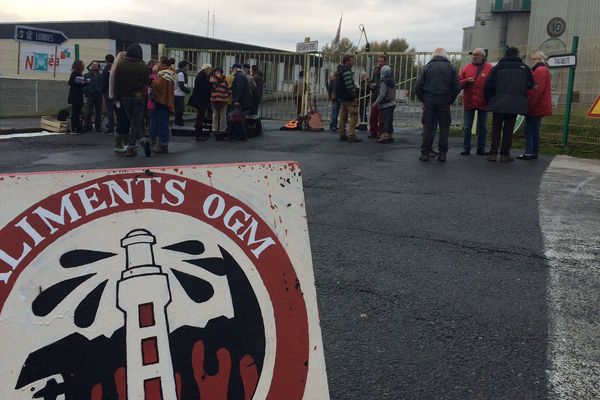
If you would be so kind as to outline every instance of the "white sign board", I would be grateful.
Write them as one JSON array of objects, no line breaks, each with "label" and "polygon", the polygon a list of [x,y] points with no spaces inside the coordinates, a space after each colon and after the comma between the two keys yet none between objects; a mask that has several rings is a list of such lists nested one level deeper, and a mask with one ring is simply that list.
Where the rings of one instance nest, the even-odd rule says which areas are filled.
[{"label": "white sign board", "polygon": [[57,46],[23,42],[20,49],[20,71],[47,72],[54,72],[56,69],[56,73],[70,74],[72,65],[75,60],[75,54],[73,46]]},{"label": "white sign board", "polygon": [[36,398],[73,399],[251,399],[329,399],[300,169],[296,162],[276,162],[226,165],[38,173],[0,176],[0,355],[0,399],[20,400]]},{"label": "white sign board", "polygon": [[548,64],[549,68],[561,68],[572,67],[576,66],[577,62],[577,58],[576,54],[564,54],[560,55],[555,55],[549,56],[548,60]]},{"label": "white sign board", "polygon": [[305,42],[297,43],[296,48],[296,52],[301,53],[305,53],[318,52],[318,41],[307,41],[309,42]]}]

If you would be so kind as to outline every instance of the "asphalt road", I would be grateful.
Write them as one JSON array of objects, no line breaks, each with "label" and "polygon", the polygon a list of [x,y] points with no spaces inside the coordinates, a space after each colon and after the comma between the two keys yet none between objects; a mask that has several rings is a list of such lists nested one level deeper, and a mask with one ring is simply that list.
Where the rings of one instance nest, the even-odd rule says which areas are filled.
[{"label": "asphalt road", "polygon": [[[277,123],[268,123],[266,136],[245,143],[209,142],[196,143],[190,138],[174,138],[169,155],[128,159],[111,151],[111,136],[95,134],[0,140],[0,173],[14,172],[279,160],[296,160],[302,163],[308,218],[331,399],[596,399],[600,397],[600,332],[597,312],[599,268],[597,260],[585,263],[588,286],[577,292],[578,300],[587,305],[589,313],[570,317],[586,319],[586,340],[580,349],[561,349],[576,358],[569,368],[561,369],[561,358],[554,357],[557,339],[554,320],[562,311],[556,304],[552,284],[553,266],[547,253],[549,224],[540,225],[540,188],[544,180],[562,186],[548,167],[553,159],[544,157],[534,162],[492,163],[479,156],[460,157],[460,142],[453,138],[447,163],[418,161],[420,135],[416,129],[400,130],[394,143],[383,145],[367,140],[361,143],[340,143],[333,133],[279,132]],[[587,195],[574,205],[600,216],[600,181],[598,172],[584,172],[580,169]],[[564,184],[578,179],[577,169],[561,178]],[[563,249],[562,261],[568,260],[577,249]],[[577,214],[577,208],[564,207],[557,212]],[[569,286],[561,288],[560,299],[569,296]],[[597,225],[583,228],[598,231]],[[563,371],[557,380],[555,370]]]}]

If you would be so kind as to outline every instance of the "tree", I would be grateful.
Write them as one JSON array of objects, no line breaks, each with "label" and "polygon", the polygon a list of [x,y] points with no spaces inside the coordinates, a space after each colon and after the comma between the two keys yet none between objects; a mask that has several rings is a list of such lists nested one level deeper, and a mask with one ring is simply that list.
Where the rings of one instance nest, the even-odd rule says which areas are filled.
[{"label": "tree", "polygon": [[[324,60],[339,63],[345,54],[352,54],[356,52],[357,48],[349,38],[343,37],[337,45],[331,44],[327,44],[322,48],[322,52]],[[333,45],[335,48],[332,48]]]},{"label": "tree", "polygon": [[[409,44],[405,38],[393,38],[395,39],[380,41],[382,42],[375,41],[370,43],[370,48],[371,52],[377,53],[398,52],[413,52],[416,50],[414,48],[410,48]],[[365,46],[361,47],[361,51],[365,51]]]}]

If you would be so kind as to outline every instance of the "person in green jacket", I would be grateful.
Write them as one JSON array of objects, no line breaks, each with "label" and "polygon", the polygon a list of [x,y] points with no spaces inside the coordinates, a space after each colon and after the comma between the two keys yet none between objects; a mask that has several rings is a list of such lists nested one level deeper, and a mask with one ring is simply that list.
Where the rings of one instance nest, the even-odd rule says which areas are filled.
[{"label": "person in green jacket", "polygon": [[[337,67],[338,78],[337,83],[337,95],[341,102],[340,112],[338,125],[338,129],[340,137],[340,141],[355,142],[363,141],[356,136],[356,128],[358,120],[358,90],[353,78],[352,68],[356,60],[353,55],[347,55],[343,57],[342,64]],[[346,123],[349,119],[349,126],[348,133],[346,136]]]}]

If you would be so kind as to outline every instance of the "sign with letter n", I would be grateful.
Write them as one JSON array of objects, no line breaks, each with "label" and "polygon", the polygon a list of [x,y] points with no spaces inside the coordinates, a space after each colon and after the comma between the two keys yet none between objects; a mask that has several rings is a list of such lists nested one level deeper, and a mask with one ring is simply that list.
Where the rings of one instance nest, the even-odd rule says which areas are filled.
[{"label": "sign with letter n", "polygon": [[7,399],[170,399],[329,399],[300,167],[296,161],[223,165],[38,173],[0,176],[0,322],[0,398]]}]

